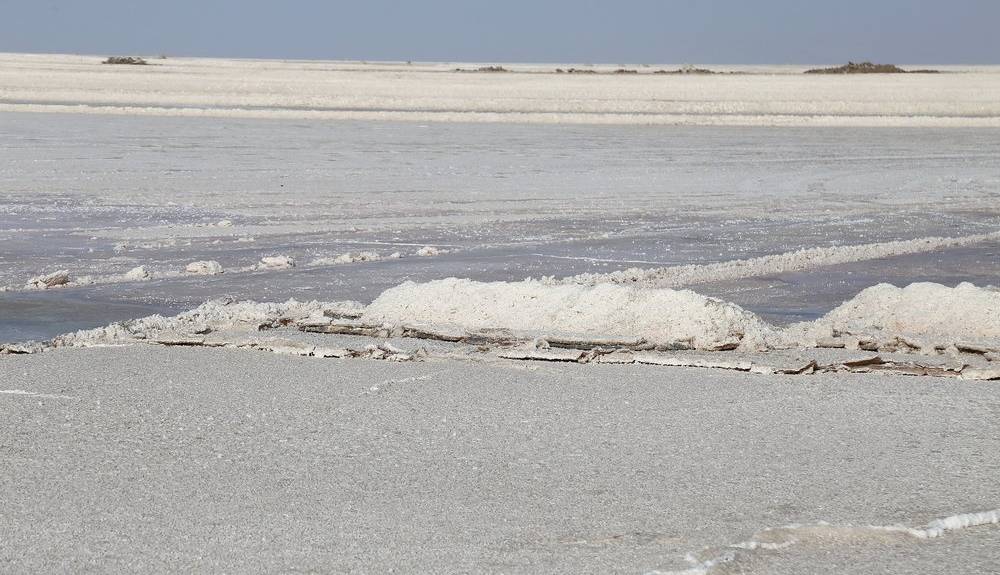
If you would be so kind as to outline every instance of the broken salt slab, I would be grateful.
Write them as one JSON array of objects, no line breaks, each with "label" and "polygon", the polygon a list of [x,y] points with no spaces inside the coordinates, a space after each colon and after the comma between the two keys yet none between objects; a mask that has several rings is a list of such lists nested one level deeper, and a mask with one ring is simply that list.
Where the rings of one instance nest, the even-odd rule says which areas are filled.
[{"label": "broken salt slab", "polygon": [[325,313],[354,313],[362,307],[360,303],[351,301],[339,302],[299,302],[293,299],[282,303],[235,302],[228,300],[212,300],[194,309],[172,317],[153,315],[138,319],[114,323],[108,326],[59,336],[52,343],[57,347],[71,346],[80,347],[127,343],[143,340],[153,340],[165,335],[172,338],[189,338],[200,333],[233,330],[247,332],[256,332],[263,328],[313,321]]},{"label": "broken salt slab", "polygon": [[547,285],[536,281],[484,283],[450,278],[421,284],[409,282],[383,292],[362,314],[361,323],[392,326],[413,325],[456,327],[469,331],[492,329],[506,329],[518,332],[542,334],[556,332],[586,337],[642,338],[654,345],[672,345],[679,341],[691,341],[692,348],[707,350],[745,349],[765,349],[781,342],[780,334],[760,318],[736,305],[700,295],[686,290],[646,289],[610,284],[594,286],[564,285]]},{"label": "broken salt slab", "polygon": [[29,289],[48,289],[54,287],[63,286],[68,284],[71,279],[67,270],[59,270],[48,274],[45,274],[31,278],[27,283],[25,287]]},{"label": "broken salt slab", "polygon": [[214,261],[196,261],[188,264],[185,269],[186,273],[194,275],[216,275],[224,273],[224,269],[219,262],[212,260]]}]

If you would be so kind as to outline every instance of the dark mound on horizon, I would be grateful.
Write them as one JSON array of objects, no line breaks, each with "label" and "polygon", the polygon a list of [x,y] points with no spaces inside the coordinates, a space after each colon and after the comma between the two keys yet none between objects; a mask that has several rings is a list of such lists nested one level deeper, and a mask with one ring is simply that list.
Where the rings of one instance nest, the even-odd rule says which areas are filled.
[{"label": "dark mound on horizon", "polygon": [[915,70],[909,71],[892,64],[875,64],[871,62],[864,62],[860,63],[850,62],[848,64],[837,67],[811,69],[804,72],[807,74],[896,74],[919,73],[940,73],[936,70]]},{"label": "dark mound on horizon", "polygon": [[103,64],[120,65],[148,65],[148,62],[144,59],[140,57],[124,56],[110,56],[102,62]]},{"label": "dark mound on horizon", "polygon": [[694,67],[692,66],[685,66],[675,70],[658,70],[652,73],[663,75],[711,75],[720,73],[707,69]]},{"label": "dark mound on horizon", "polygon": [[644,75],[648,74],[657,75],[708,75],[721,74],[724,72],[718,72],[707,69],[690,66],[686,66],[681,68],[673,70],[659,69],[649,73],[641,72],[635,69],[621,68],[608,72],[602,72],[592,69],[584,69],[572,68],[566,69],[558,68],[554,70],[558,74],[584,74],[588,75],[601,74],[630,75]]},{"label": "dark mound on horizon", "polygon": [[456,68],[455,71],[458,72],[475,72],[496,73],[500,73],[509,72],[509,70],[501,66],[497,65],[495,66],[485,66],[474,69],[470,69]]}]

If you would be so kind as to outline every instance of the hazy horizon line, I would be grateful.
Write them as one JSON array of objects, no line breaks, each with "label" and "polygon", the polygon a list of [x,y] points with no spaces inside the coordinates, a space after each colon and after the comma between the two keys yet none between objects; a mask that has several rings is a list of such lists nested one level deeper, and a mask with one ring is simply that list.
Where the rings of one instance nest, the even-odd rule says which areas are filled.
[{"label": "hazy horizon line", "polygon": [[828,62],[819,61],[811,62],[727,62],[693,61],[575,61],[480,59],[371,59],[347,57],[320,57],[256,56],[244,55],[240,56],[174,53],[168,52],[113,52],[12,51],[0,49],[0,54],[40,56],[67,56],[104,58],[112,56],[138,56],[154,60],[175,58],[196,59],[283,61],[316,62],[338,62],[386,64],[501,64],[548,65],[571,64],[586,66],[636,65],[641,66],[671,65],[732,66],[808,66],[841,65],[851,62],[867,62],[905,66],[962,66],[979,67],[1000,66],[1000,61],[992,63],[956,62],[885,61],[876,58],[852,59]]}]

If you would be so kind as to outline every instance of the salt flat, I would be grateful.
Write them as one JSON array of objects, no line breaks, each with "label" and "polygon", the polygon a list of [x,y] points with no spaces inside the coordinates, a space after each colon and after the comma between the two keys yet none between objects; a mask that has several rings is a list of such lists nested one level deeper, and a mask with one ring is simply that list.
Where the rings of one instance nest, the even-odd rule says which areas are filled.
[{"label": "salt flat", "polygon": [[[149,66],[101,66],[102,57],[0,54],[0,110],[50,111],[82,113],[278,118],[308,120],[330,119],[621,124],[915,126],[1000,126],[1000,67],[946,67],[943,74],[852,76],[805,76],[803,67],[756,67],[718,66],[712,68],[738,74],[669,76],[651,74],[658,69],[677,69],[678,65],[582,66],[601,75],[555,74],[555,69],[581,65],[505,65],[509,73],[468,73],[454,69],[476,69],[483,64],[428,64],[192,59],[179,58],[151,59]],[[617,68],[634,69],[638,74],[612,74]]]},{"label": "salt flat", "polygon": [[796,67],[719,67],[720,75],[655,75],[674,66],[586,66],[597,74],[556,73],[569,65],[510,65],[501,73],[456,72],[481,65],[152,58],[148,66],[105,66],[94,56],[0,54],[0,452],[0,572],[359,571],[710,573],[1000,573],[996,366],[999,356],[1000,194],[1000,67],[945,67],[940,75],[806,76]]},{"label": "salt flat", "polygon": [[[927,378],[876,376],[760,376],[713,371],[632,366],[481,365],[450,361],[399,364],[358,360],[295,358],[262,353],[141,346],[52,352],[24,357],[0,357],[0,439],[6,463],[0,470],[0,494],[7,508],[0,521],[0,563],[6,571],[346,571],[359,570],[506,572],[564,571],[640,573],[688,568],[687,552],[705,560],[732,551],[730,544],[766,537],[765,528],[825,521],[834,526],[923,526],[936,518],[997,508],[998,439],[996,386]],[[824,573],[834,564],[850,572],[908,573],[933,571],[996,572],[997,527],[988,525],[948,533],[932,540],[862,531],[798,536],[797,545],[740,554],[720,571]]]}]

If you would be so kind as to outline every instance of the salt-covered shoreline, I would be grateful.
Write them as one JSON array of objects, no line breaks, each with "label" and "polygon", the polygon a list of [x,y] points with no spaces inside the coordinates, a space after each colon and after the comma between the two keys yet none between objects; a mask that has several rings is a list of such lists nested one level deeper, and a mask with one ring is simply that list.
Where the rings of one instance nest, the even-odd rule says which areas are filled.
[{"label": "salt-covered shoreline", "polygon": [[[44,343],[2,344],[0,354],[31,354],[56,348],[118,346],[150,343],[169,346],[230,347],[316,357],[387,359],[394,361],[418,361],[428,358],[474,359],[482,352],[497,360],[527,360],[587,363],[648,364],[671,367],[698,367],[772,374],[810,374],[820,372],[882,372],[982,380],[1000,380],[1000,290],[963,283],[953,288],[931,283],[915,283],[901,289],[884,283],[867,289],[819,319],[780,328],[737,306],[690,291],[603,284],[595,286],[554,285],[538,281],[484,283],[452,278],[419,284],[408,282],[384,292],[367,306],[354,301],[261,303],[215,300],[173,317],[152,316],[63,335]],[[454,346],[427,352],[436,342],[457,342]],[[844,350],[830,359],[824,350]],[[403,337],[407,350],[392,342]]]}]

